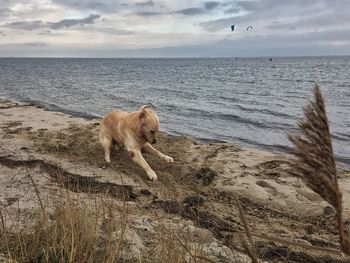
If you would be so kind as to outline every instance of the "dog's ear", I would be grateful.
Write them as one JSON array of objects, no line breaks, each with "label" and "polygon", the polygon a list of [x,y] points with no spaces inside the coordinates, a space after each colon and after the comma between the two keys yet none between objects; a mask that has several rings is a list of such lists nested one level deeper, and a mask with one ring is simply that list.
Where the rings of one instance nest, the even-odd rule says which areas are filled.
[{"label": "dog's ear", "polygon": [[139,111],[140,112],[139,114],[139,118],[141,125],[144,124],[145,120],[145,117],[147,113],[146,109],[152,107],[148,105],[145,105],[141,107]]},{"label": "dog's ear", "polygon": [[143,125],[145,123],[146,111],[143,109],[141,109],[139,113],[139,120],[141,125]]},{"label": "dog's ear", "polygon": [[140,111],[143,111],[148,108],[152,108],[152,106],[148,105],[143,105],[140,109]]}]

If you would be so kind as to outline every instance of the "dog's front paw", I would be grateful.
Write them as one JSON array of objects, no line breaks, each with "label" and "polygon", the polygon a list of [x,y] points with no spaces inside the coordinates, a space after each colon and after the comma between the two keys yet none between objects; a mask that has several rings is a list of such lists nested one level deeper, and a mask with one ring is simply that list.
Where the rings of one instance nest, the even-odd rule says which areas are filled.
[{"label": "dog's front paw", "polygon": [[165,161],[169,163],[173,163],[174,161],[174,159],[172,157],[165,155],[164,158]]},{"label": "dog's front paw", "polygon": [[153,170],[151,170],[147,172],[147,174],[150,180],[155,181],[159,180],[158,179],[157,175],[156,174]]}]

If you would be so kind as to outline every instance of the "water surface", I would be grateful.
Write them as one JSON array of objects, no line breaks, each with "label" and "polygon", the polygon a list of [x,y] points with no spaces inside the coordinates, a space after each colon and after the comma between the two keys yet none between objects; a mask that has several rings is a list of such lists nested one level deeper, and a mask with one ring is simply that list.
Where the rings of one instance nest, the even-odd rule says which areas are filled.
[{"label": "water surface", "polygon": [[181,134],[202,141],[223,141],[232,142],[243,146],[256,147],[274,151],[286,151],[290,145],[285,134],[296,129],[296,123],[302,116],[302,107],[311,97],[314,83],[319,84],[326,99],[326,104],[337,160],[340,165],[350,167],[350,57],[299,57],[297,58],[275,58],[271,61],[267,58],[258,58],[176,59],[88,59],[56,58],[0,58],[0,96],[20,101],[32,101],[53,110],[58,110],[85,116],[103,116],[114,108],[132,111],[137,109],[142,105],[153,105],[159,114],[162,130],[174,134]]}]

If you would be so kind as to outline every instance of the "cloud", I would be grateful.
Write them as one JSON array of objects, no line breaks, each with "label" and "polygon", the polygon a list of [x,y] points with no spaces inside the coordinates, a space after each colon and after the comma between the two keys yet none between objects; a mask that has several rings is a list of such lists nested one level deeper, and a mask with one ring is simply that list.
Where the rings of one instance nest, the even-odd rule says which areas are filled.
[{"label": "cloud", "polygon": [[214,1],[208,1],[203,3],[203,6],[199,7],[191,7],[178,10],[169,13],[174,13],[181,14],[186,16],[190,16],[201,15],[206,14],[219,7],[220,6],[220,2]]},{"label": "cloud", "polygon": [[37,29],[48,28],[55,30],[63,28],[66,28],[71,27],[76,25],[93,24],[96,19],[100,17],[99,15],[95,15],[91,14],[91,15],[85,18],[81,19],[67,19],[61,20],[57,22],[44,22],[40,20],[30,21],[18,21],[5,24],[4,26],[10,28],[24,30],[29,30],[29,31]]},{"label": "cloud", "polygon": [[100,18],[100,16],[91,14],[90,16],[82,19],[65,19],[55,23],[48,23],[48,24],[50,28],[55,30],[56,29],[65,28],[77,25],[92,24],[93,24],[96,19]]},{"label": "cloud", "polygon": [[108,27],[106,28],[101,28],[95,29],[99,32],[105,33],[113,35],[131,35],[136,34],[132,31],[127,30],[112,28]]},{"label": "cloud", "polygon": [[173,13],[177,13],[188,16],[196,15],[200,15],[206,12],[205,11],[203,8],[197,8],[193,7],[195,8],[187,8],[176,11]]},{"label": "cloud", "polygon": [[207,1],[209,2],[205,2],[204,5],[205,9],[210,10],[212,10],[216,8],[220,5],[220,2],[212,1]]},{"label": "cloud", "polygon": [[50,35],[52,34],[52,31],[47,29],[44,30],[43,30],[39,33],[37,34],[39,35],[47,35],[45,36]]},{"label": "cloud", "polygon": [[0,45],[0,55],[12,56],[16,56],[30,53],[35,56],[50,56],[97,57],[235,57],[278,56],[329,55],[339,55],[350,54],[350,35],[348,31],[339,31],[342,36],[340,45],[335,38],[336,32],[330,30],[325,32],[303,33],[293,35],[275,36],[263,36],[259,35],[246,37],[241,39],[232,39],[228,38],[218,42],[203,44],[181,44],[156,48],[119,48],[116,46],[104,46],[96,47],[84,45],[64,45],[52,44],[45,46],[40,46],[40,43],[33,42],[24,44]]},{"label": "cloud", "polygon": [[[189,1],[185,0],[171,1],[144,0],[0,0],[0,54],[11,54],[17,55],[34,54],[40,56],[46,55],[99,56],[256,56],[326,54],[350,54],[350,28],[348,10],[350,10],[350,1],[340,0],[295,0],[291,1],[271,0],[201,0]],[[39,39],[44,43],[49,43],[45,47],[35,42]],[[232,24],[236,25],[235,32],[229,31]],[[252,30],[245,30],[250,25],[254,26]],[[6,52],[2,49],[6,43]],[[92,39],[87,44],[85,39]]]},{"label": "cloud", "polygon": [[12,29],[29,30],[29,31],[34,30],[40,28],[46,27],[46,23],[45,23],[40,20],[37,20],[33,21],[18,21],[5,24],[5,27],[12,28]]},{"label": "cloud", "polygon": [[136,14],[140,16],[148,17],[151,16],[155,16],[162,15],[162,13],[158,12],[142,11],[144,12],[137,12]]},{"label": "cloud", "polygon": [[137,15],[146,17],[149,16],[156,16],[163,15],[170,16],[176,14],[180,14],[186,16],[193,16],[202,15],[208,13],[218,7],[220,3],[218,2],[212,1],[208,1],[210,2],[205,2],[203,7],[191,7],[173,11],[162,12],[150,11],[142,11],[136,12]]},{"label": "cloud", "polygon": [[127,3],[121,3],[120,1],[114,0],[105,0],[101,1],[97,0],[52,0],[53,3],[73,9],[82,11],[85,10],[93,11],[101,13],[114,13],[119,11],[129,6]]},{"label": "cloud", "polygon": [[8,8],[0,8],[0,18],[2,17],[6,17],[10,15],[12,12],[12,10]]},{"label": "cloud", "polygon": [[235,7],[231,7],[227,9],[223,12],[226,14],[234,14],[234,13],[238,14],[241,10],[240,8]]},{"label": "cloud", "polygon": [[151,0],[149,1],[143,2],[139,2],[135,4],[136,6],[143,7],[153,6],[156,4]]},{"label": "cloud", "polygon": [[350,1],[332,0],[334,1],[322,0],[318,1],[306,0],[282,1],[278,0],[266,0],[262,1],[239,1],[231,3],[225,12],[226,14],[233,13],[232,17],[227,17],[216,19],[201,23],[199,25],[209,32],[215,32],[226,28],[232,24],[248,26],[246,25],[255,25],[262,28],[269,29],[287,29],[313,27],[314,28],[333,25],[346,25],[349,17],[348,12],[350,8]]}]

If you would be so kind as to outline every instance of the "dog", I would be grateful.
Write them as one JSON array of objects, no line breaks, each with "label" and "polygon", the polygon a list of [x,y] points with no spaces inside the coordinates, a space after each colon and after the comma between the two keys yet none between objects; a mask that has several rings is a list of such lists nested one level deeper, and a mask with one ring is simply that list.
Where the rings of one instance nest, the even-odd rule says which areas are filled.
[{"label": "dog", "polygon": [[158,117],[155,111],[149,108],[149,106],[143,106],[137,111],[132,112],[118,111],[113,111],[106,115],[101,122],[100,129],[99,138],[104,150],[104,157],[106,162],[110,164],[110,151],[114,140],[118,144],[124,146],[132,160],[137,164],[143,168],[150,180],[157,180],[158,178],[156,174],[142,156],[141,150],[142,151],[155,155],[169,163],[175,162],[173,158],[162,153],[151,145],[157,142],[156,138],[160,125]]}]

